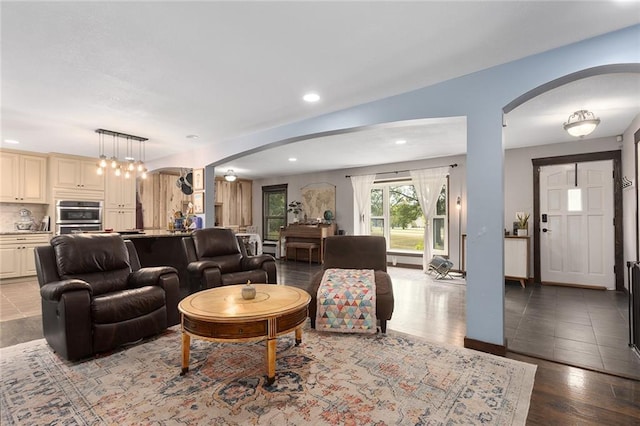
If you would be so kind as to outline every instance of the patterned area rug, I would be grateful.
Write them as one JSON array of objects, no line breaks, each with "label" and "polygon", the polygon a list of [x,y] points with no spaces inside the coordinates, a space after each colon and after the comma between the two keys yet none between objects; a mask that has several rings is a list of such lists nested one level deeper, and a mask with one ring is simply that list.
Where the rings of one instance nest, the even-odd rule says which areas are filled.
[{"label": "patterned area rug", "polygon": [[325,333],[305,329],[302,344],[296,348],[293,334],[278,338],[276,383],[265,387],[265,343],[215,343],[192,339],[190,372],[180,377],[181,339],[179,328],[173,327],[158,337],[104,356],[77,363],[63,361],[49,349],[44,339],[0,349],[0,371],[2,375],[0,394],[0,424],[74,424],[85,425],[120,424],[313,425],[470,424],[523,425],[526,421],[536,366],[461,348],[437,346],[413,337],[391,331],[386,335],[364,335]]}]

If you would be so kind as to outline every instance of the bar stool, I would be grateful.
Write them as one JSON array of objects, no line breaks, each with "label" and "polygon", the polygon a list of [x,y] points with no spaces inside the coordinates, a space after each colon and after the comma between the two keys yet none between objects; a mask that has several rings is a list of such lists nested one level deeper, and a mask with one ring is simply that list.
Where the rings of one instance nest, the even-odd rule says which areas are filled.
[{"label": "bar stool", "polygon": [[309,264],[311,264],[313,251],[314,249],[318,250],[319,255],[319,244],[315,243],[307,242],[291,242],[286,244],[285,257],[285,261],[289,260],[288,259],[288,252],[291,247],[294,251],[294,261],[297,261],[297,253],[298,249],[308,249],[308,256]]}]

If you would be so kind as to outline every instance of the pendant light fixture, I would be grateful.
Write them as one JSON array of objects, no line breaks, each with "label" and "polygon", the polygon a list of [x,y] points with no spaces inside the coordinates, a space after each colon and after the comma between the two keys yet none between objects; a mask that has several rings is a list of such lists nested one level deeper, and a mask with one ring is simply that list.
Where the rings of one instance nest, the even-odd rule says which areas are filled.
[{"label": "pendant light fixture", "polygon": [[563,124],[564,129],[572,136],[581,138],[592,133],[599,124],[601,119],[595,117],[594,113],[587,110],[579,110],[570,115],[566,123]]},{"label": "pendant light fixture", "polygon": [[99,161],[97,167],[97,174],[99,175],[103,175],[104,173],[104,169],[106,168],[107,164],[107,158],[105,154],[104,153],[104,136],[103,134],[99,134]]},{"label": "pendant light fixture", "polygon": [[144,147],[144,141],[139,141],[139,147],[137,167],[137,171],[140,172],[146,171],[145,170],[143,153]]},{"label": "pendant light fixture", "polygon": [[116,136],[114,133],[113,138],[112,156],[111,159],[111,168],[115,170],[118,166],[117,150],[116,145]]},{"label": "pendant light fixture", "polygon": [[[97,129],[96,131],[99,135],[99,162],[97,172],[99,175],[103,175],[106,168],[110,166],[116,176],[120,176],[124,174],[124,178],[129,178],[136,169],[140,172],[143,179],[147,178],[147,170],[144,165],[144,147],[143,143],[149,139],[145,138],[104,129]],[[113,139],[112,152],[112,156],[108,159],[104,152],[104,135],[111,135]],[[122,164],[119,159],[120,145],[120,138],[126,139],[125,154],[124,161]],[[134,156],[134,141],[138,141],[139,145],[139,158],[137,162]]]}]

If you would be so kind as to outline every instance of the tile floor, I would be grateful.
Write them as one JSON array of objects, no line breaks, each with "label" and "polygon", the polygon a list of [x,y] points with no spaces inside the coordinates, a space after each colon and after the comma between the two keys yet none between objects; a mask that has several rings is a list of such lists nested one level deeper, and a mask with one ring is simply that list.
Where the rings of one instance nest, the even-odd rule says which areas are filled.
[{"label": "tile floor", "polygon": [[41,314],[41,304],[39,294],[39,288],[38,284],[35,280],[26,282],[10,283],[0,282],[0,321],[6,321],[30,317]]},{"label": "tile floor", "polygon": [[[507,282],[505,286],[505,333],[510,351],[632,378],[640,379],[640,358],[628,346],[628,298],[624,293],[532,285],[523,290],[517,282]],[[466,288],[463,278],[436,280],[418,270],[390,267],[389,272],[393,278],[396,303],[393,318],[387,325],[391,329],[424,337],[434,342],[449,343],[462,346],[466,330],[465,294]],[[37,283],[33,281],[13,284],[0,283],[0,348],[42,337],[39,290]],[[305,280],[318,269],[317,265],[289,264],[279,263],[278,282]]]},{"label": "tile floor", "polygon": [[505,301],[505,334],[508,340],[508,350],[551,360],[640,379],[640,357],[629,347],[628,306],[628,295],[616,292],[563,287],[532,285],[523,290],[517,283],[508,282],[506,286]]},{"label": "tile floor", "polygon": [[36,281],[27,281],[29,282],[12,283],[8,284],[4,282],[0,283],[0,347],[4,347],[9,346],[43,337],[41,318],[41,305],[39,293],[39,287]]}]

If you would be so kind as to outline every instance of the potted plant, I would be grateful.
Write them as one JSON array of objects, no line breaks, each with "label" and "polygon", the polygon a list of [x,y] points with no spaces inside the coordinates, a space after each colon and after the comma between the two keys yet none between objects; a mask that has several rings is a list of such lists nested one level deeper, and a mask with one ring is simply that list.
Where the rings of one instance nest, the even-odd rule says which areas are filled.
[{"label": "potted plant", "polygon": [[299,221],[298,215],[302,212],[302,203],[298,201],[292,201],[292,202],[288,204],[288,210],[286,211],[293,213],[294,215],[294,223],[300,222]]},{"label": "potted plant", "polygon": [[530,217],[529,213],[520,213],[516,215],[518,222],[517,236],[526,236],[528,233],[528,221]]}]

